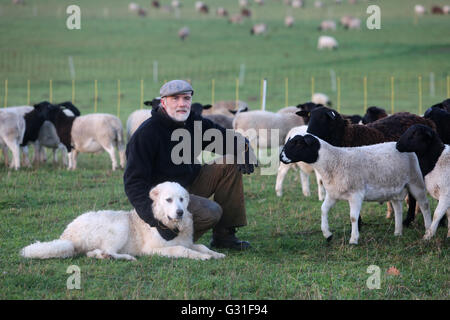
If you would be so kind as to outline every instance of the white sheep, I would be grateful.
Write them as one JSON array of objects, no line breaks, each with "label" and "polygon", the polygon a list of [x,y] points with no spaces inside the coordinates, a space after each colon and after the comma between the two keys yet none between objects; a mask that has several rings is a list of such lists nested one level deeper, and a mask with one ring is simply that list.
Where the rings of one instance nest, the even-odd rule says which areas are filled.
[{"label": "white sheep", "polygon": [[20,145],[23,139],[25,131],[25,121],[23,117],[16,113],[4,111],[0,111],[0,145],[2,149],[5,160],[6,167],[8,164],[9,160],[7,147],[11,150],[13,159],[10,165],[11,169],[13,166],[17,171],[20,167]]},{"label": "white sheep", "polygon": [[324,106],[331,106],[332,104],[328,96],[322,93],[314,93],[311,98],[311,101],[316,104],[320,104]]},{"label": "white sheep", "polygon": [[450,14],[450,5],[445,5],[444,4],[443,9],[444,14]]},{"label": "white sheep", "polygon": [[[282,189],[284,180],[287,173],[290,169],[300,169],[300,176],[303,195],[308,197],[311,195],[310,190],[309,176],[314,170],[311,165],[300,161],[295,163],[289,164],[285,164],[282,162],[279,163],[278,171],[276,181],[276,185],[275,190],[278,197],[282,197]],[[286,142],[293,137],[297,135],[305,135],[307,130],[307,124],[302,126],[294,127],[289,132],[286,137]],[[324,198],[325,190],[321,181],[320,176],[317,172],[315,172],[318,189],[318,197],[321,202]]]},{"label": "white sheep", "polygon": [[233,120],[233,127],[234,129],[248,138],[255,151],[259,145],[259,148],[267,148],[278,147],[283,144],[290,129],[297,126],[304,125],[303,119],[295,114],[298,110],[296,107],[286,107],[275,113],[274,112],[258,110],[238,113]]},{"label": "white sheep", "polygon": [[71,131],[71,135],[73,147],[69,154],[69,169],[75,170],[77,166],[77,155],[79,152],[86,153],[95,153],[104,150],[109,154],[112,162],[112,171],[116,170],[117,166],[117,161],[115,155],[115,149],[118,148],[121,169],[125,167],[125,148],[123,138],[123,131],[122,124],[119,118],[113,115],[107,114],[97,113],[77,117],[74,119]]},{"label": "white sheep", "polygon": [[267,25],[263,23],[258,23],[260,24],[256,24],[251,28],[250,33],[256,35],[263,35],[267,33]]},{"label": "white sheep", "polygon": [[338,200],[348,200],[350,207],[350,213],[352,228],[350,244],[357,244],[359,239],[358,220],[363,201],[373,201],[382,202],[391,200],[395,213],[395,230],[394,235],[398,236],[402,235],[402,202],[409,190],[417,200],[423,215],[426,230],[431,226],[431,216],[425,188],[425,184],[417,158],[414,153],[402,153],[397,150],[395,141],[367,146],[348,148],[335,147],[312,135],[308,134],[304,136],[297,135],[286,143],[280,155],[280,160],[287,164],[299,161],[307,162],[320,174],[326,191],[325,199],[321,207],[322,215],[321,227],[324,237],[330,240],[332,236],[328,224],[328,213]]},{"label": "white sheep", "polygon": [[414,6],[414,11],[417,16],[421,16],[425,14],[426,12],[426,10],[424,6],[419,4],[418,4]]},{"label": "white sheep", "polygon": [[292,0],[291,5],[294,8],[302,8],[304,5],[303,0]]},{"label": "white sheep", "polygon": [[318,40],[318,44],[317,47],[319,50],[326,49],[337,49],[338,47],[338,43],[336,39],[330,36],[320,36]]},{"label": "white sheep", "polygon": [[129,141],[131,137],[133,134],[142,123],[146,120],[151,117],[151,110],[149,109],[141,109],[135,111],[131,113],[127,120],[126,126],[127,134],[127,140]]},{"label": "white sheep", "polygon": [[178,35],[181,40],[185,40],[190,34],[190,29],[186,26],[179,29],[178,34]]},{"label": "white sheep", "polygon": [[293,16],[289,15],[287,17],[286,15],[284,22],[286,27],[292,27],[294,23],[294,21],[295,21]]},{"label": "white sheep", "polygon": [[318,28],[318,30],[323,31],[335,31],[336,29],[336,22],[332,20],[323,20]]},{"label": "white sheep", "polygon": [[248,110],[248,105],[246,102],[239,100],[238,101],[234,100],[224,100],[222,101],[218,101],[213,104],[211,108],[206,109],[204,108],[202,112],[202,116],[217,114],[221,114],[227,116],[233,116],[233,113],[230,111],[239,111]]}]

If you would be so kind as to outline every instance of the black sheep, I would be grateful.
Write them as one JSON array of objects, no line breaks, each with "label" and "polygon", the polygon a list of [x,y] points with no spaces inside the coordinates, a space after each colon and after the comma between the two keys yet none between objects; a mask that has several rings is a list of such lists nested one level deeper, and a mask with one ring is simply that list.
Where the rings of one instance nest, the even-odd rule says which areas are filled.
[{"label": "black sheep", "polygon": [[446,144],[450,144],[450,113],[444,109],[434,106],[428,109],[425,113],[423,118],[431,119],[435,123],[437,131],[441,140]]}]

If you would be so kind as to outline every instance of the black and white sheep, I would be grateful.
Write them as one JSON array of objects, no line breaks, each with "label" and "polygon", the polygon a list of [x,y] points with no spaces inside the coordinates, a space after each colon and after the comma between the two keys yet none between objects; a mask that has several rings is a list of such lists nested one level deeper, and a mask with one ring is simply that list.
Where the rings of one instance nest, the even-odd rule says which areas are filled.
[{"label": "black and white sheep", "polygon": [[413,125],[402,135],[397,143],[397,149],[401,152],[414,152],[417,156],[420,168],[424,178],[426,187],[431,196],[439,201],[438,205],[434,213],[433,220],[430,227],[426,232],[424,238],[427,240],[434,236],[439,223],[446,212],[449,227],[447,237],[450,238],[450,186],[449,182],[450,178],[450,146],[443,143],[438,134],[425,125]]},{"label": "black and white sheep", "polygon": [[125,147],[123,139],[123,130],[121,120],[114,115],[98,113],[75,117],[68,116],[61,110],[61,106],[74,106],[69,102],[65,102],[58,105],[50,105],[49,119],[55,126],[61,141],[66,147],[69,153],[69,164],[68,169],[75,170],[77,166],[77,155],[79,152],[88,153],[95,153],[104,150],[109,154],[112,162],[112,171],[116,170],[117,166],[117,161],[115,155],[115,149],[118,149],[120,161],[120,165],[123,169],[125,165]]},{"label": "black and white sheep", "polygon": [[335,147],[313,135],[308,134],[304,136],[298,135],[288,141],[280,154],[280,160],[287,164],[299,161],[309,163],[320,175],[326,191],[325,199],[321,207],[322,213],[322,220],[321,227],[324,237],[330,240],[332,236],[328,224],[328,213],[338,200],[348,200],[350,207],[350,213],[352,228],[350,244],[357,244],[359,238],[358,221],[363,201],[392,201],[395,213],[395,230],[394,235],[398,236],[402,235],[402,202],[408,191],[417,199],[423,215],[426,230],[431,226],[431,216],[424,183],[417,158],[413,153],[401,153],[396,148],[396,143],[392,142],[360,147],[348,148]]},{"label": "black and white sheep", "polygon": [[424,115],[424,118],[432,120],[435,123],[437,131],[441,140],[446,144],[450,144],[450,112],[447,112],[446,109],[437,106],[433,106],[426,111]]},{"label": "black and white sheep", "polygon": [[234,113],[232,111],[238,112],[244,111],[248,111],[249,107],[247,103],[243,101],[239,100],[238,101],[228,100],[224,100],[222,101],[218,101],[213,104],[212,107],[206,107],[208,108],[203,107],[202,115],[205,116],[215,114],[222,114],[226,116],[233,116]]},{"label": "black and white sheep", "polygon": [[[307,132],[316,136],[335,146],[342,147],[352,147],[376,144],[384,142],[398,141],[401,135],[411,126],[415,124],[422,124],[427,125],[435,130],[436,127],[433,121],[421,117],[407,112],[396,113],[390,116],[365,125],[352,124],[338,113],[334,110],[325,107],[321,107],[312,110]],[[408,215],[404,222],[404,226],[409,226],[414,219],[415,214],[414,212],[416,203],[413,197],[409,197],[409,204]]]},{"label": "black and white sheep", "polygon": [[[300,161],[292,164],[286,164],[280,161],[277,174],[275,190],[278,197],[282,196],[283,183],[286,175],[290,169],[299,169],[300,173],[300,177],[302,190],[303,195],[307,197],[311,195],[310,191],[310,187],[309,178],[311,173],[315,170],[308,164],[304,162]],[[307,125],[302,126],[294,127],[289,132],[286,137],[286,142],[290,139],[297,135],[305,135],[307,130]],[[325,191],[321,182],[320,176],[316,171],[315,173],[316,179],[318,187],[318,197],[321,202],[324,199]]]}]

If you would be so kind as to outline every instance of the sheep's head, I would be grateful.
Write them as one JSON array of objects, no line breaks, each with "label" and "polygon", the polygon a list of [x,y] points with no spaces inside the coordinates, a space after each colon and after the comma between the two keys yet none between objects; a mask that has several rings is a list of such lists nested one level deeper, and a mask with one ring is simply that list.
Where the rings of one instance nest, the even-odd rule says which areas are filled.
[{"label": "sheep's head", "polygon": [[43,101],[34,105],[34,111],[31,112],[35,113],[39,118],[46,120],[47,120],[49,116],[49,112],[50,108],[52,105],[51,103],[47,101]]},{"label": "sheep's head", "polygon": [[446,110],[435,105],[426,110],[425,115],[424,113],[424,118],[431,119],[431,120],[436,119],[443,118],[447,117],[449,113]]},{"label": "sheep's head", "polygon": [[304,119],[304,123],[307,125],[310,119],[310,115],[311,111],[319,107],[323,107],[323,105],[314,103],[312,102],[307,102],[303,104],[299,104],[296,106],[299,110],[296,114]]},{"label": "sheep's head", "polygon": [[310,134],[303,135],[297,135],[287,141],[280,154],[280,159],[283,163],[287,164],[300,161],[307,163],[312,163],[316,162],[319,156],[320,143],[318,139]]},{"label": "sheep's head", "polygon": [[430,147],[436,144],[436,141],[443,146],[442,142],[436,133],[429,127],[425,125],[420,124],[416,124],[408,128],[402,135],[396,145],[397,150],[400,152],[414,152],[419,155],[423,155],[427,154]]},{"label": "sheep's head", "polygon": [[372,106],[368,108],[365,115],[363,116],[362,121],[363,124],[367,124],[383,118],[386,117],[387,117],[387,115],[386,111],[382,108],[376,107],[377,106]]},{"label": "sheep's head", "polygon": [[326,107],[320,107],[311,111],[308,126],[307,132],[314,135],[327,142],[335,146],[342,146],[345,132],[345,127],[350,124],[345,120],[342,117],[339,113],[334,110],[330,109]]}]

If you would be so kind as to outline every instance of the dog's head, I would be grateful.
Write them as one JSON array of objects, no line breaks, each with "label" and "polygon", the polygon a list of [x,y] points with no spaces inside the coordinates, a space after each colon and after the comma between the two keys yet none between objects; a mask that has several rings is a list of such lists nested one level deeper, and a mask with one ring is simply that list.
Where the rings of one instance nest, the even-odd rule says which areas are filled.
[{"label": "dog's head", "polygon": [[188,212],[189,194],[180,184],[173,182],[164,182],[154,187],[150,192],[150,197],[153,201],[153,207],[152,207],[155,218],[159,220],[168,227],[171,228],[179,227],[184,218],[190,217],[190,213]]}]

